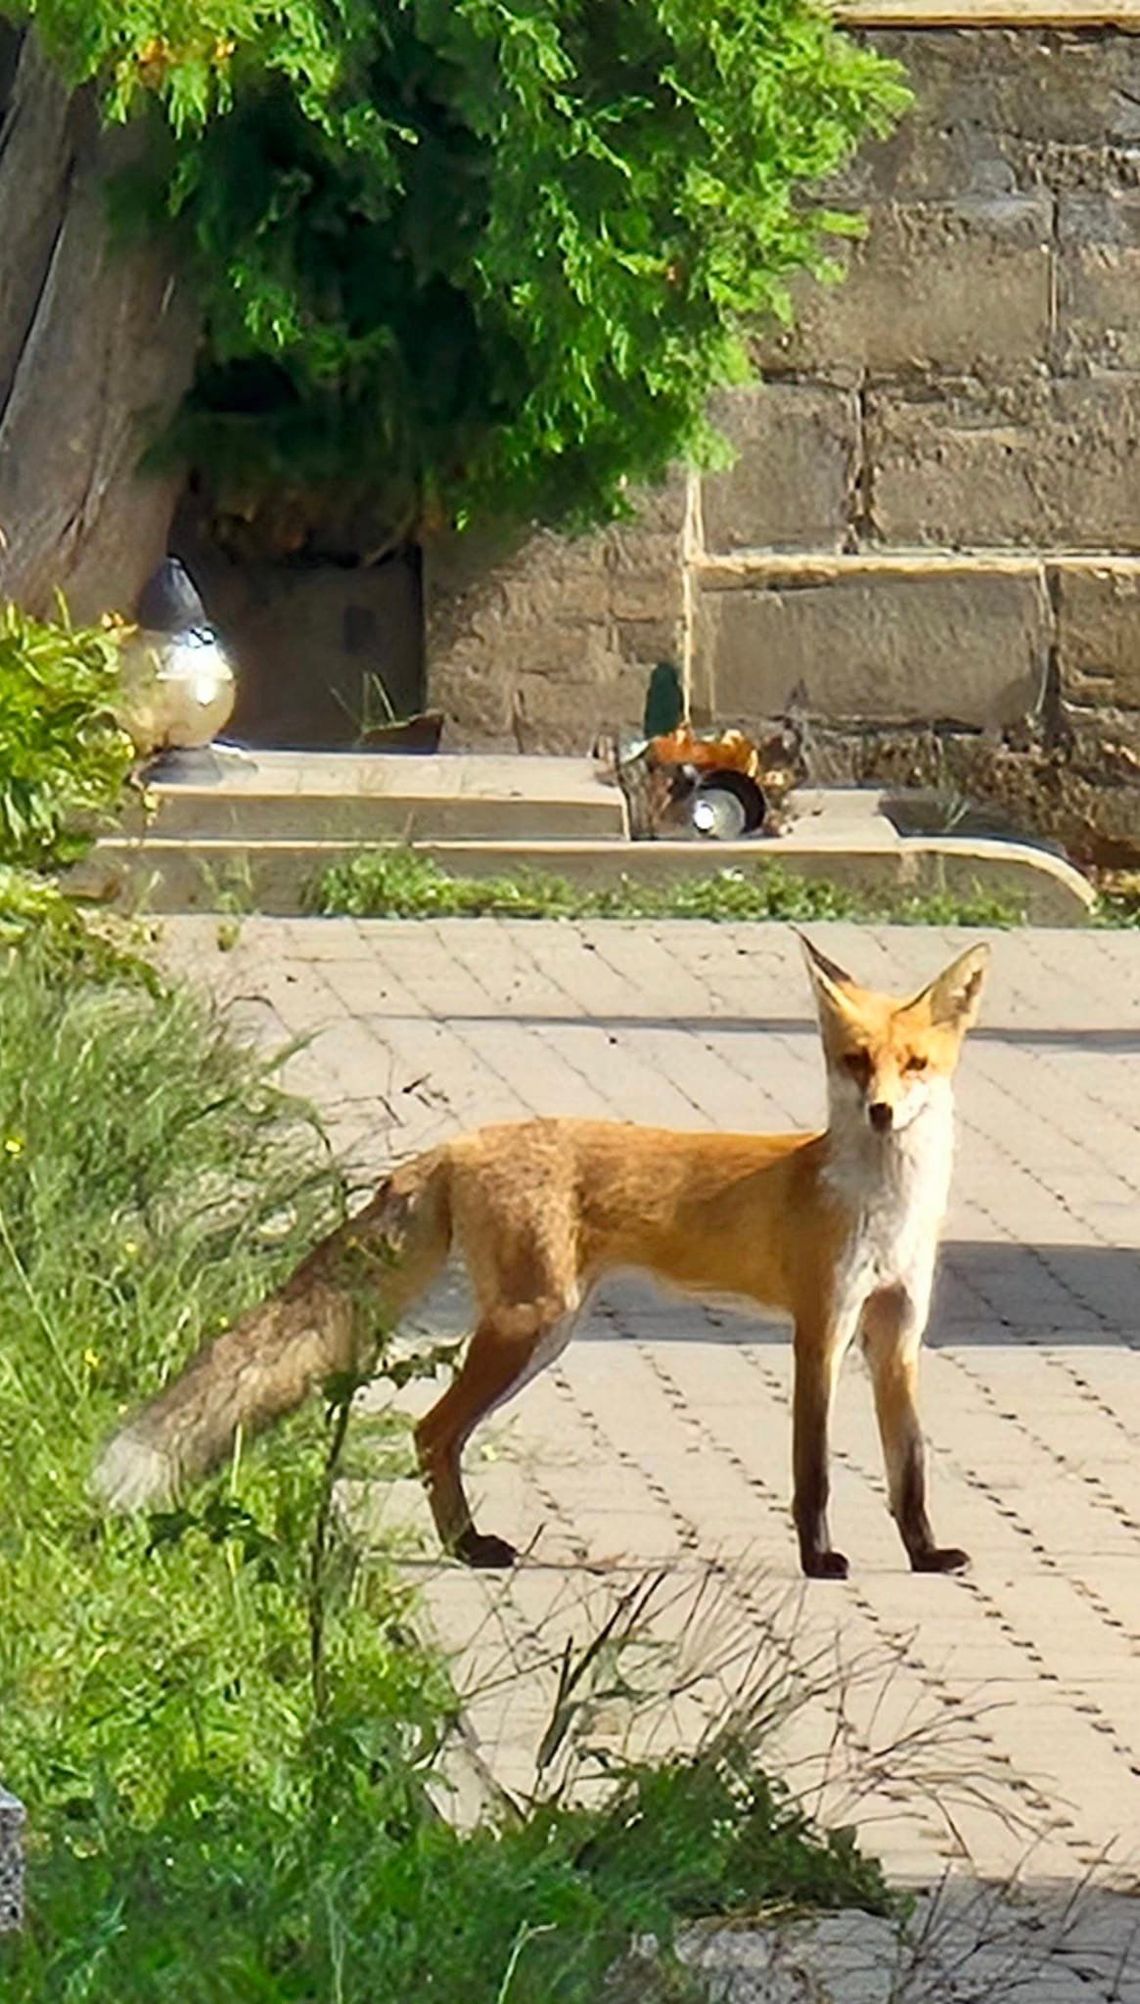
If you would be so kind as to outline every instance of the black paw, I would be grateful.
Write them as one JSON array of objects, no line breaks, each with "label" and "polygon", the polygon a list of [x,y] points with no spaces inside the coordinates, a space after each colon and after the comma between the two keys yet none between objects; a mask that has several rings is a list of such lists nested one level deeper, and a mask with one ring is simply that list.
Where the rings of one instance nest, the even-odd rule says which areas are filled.
[{"label": "black paw", "polygon": [[483,1569],[509,1569],[516,1563],[518,1556],[516,1549],[506,1541],[493,1535],[481,1533],[471,1527],[461,1534],[453,1546],[454,1555],[469,1567]]},{"label": "black paw", "polygon": [[949,1547],[943,1548],[931,1547],[911,1554],[911,1566],[914,1571],[924,1573],[952,1573],[964,1570],[970,1563],[969,1555],[959,1548]]},{"label": "black paw", "polygon": [[844,1579],[848,1577],[849,1563],[845,1555],[837,1551],[829,1550],[801,1555],[802,1570],[807,1577],[823,1579]]}]

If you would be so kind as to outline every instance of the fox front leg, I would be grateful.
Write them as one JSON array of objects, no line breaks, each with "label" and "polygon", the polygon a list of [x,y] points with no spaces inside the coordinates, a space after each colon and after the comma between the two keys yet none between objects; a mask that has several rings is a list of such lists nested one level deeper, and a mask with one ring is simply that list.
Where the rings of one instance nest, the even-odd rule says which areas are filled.
[{"label": "fox front leg", "polygon": [[887,1475],[890,1505],[913,1570],[921,1572],[955,1572],[968,1566],[968,1556],[961,1548],[937,1546],[926,1510],[925,1453],[917,1406],[918,1357],[924,1318],[906,1289],[894,1286],[872,1295],[863,1312],[862,1332],[864,1352],[870,1370]]},{"label": "fox front leg", "polygon": [[810,1578],[846,1578],[849,1570],[847,1557],[832,1546],[828,1522],[829,1477],[829,1424],[836,1379],[851,1332],[830,1318],[802,1315],[796,1321],[794,1345],[793,1450],[793,1510],[803,1573]]}]

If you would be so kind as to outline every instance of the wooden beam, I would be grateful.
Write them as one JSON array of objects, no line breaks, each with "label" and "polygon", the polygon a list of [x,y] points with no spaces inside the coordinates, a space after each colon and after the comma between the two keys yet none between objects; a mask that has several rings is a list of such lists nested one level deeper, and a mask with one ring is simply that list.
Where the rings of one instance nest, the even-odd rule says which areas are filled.
[{"label": "wooden beam", "polygon": [[1105,28],[1140,33],[1140,0],[955,0],[890,0],[837,0],[833,11],[844,26],[864,28],[979,28],[988,27],[1074,29]]},{"label": "wooden beam", "polygon": [[690,561],[693,573],[704,587],[715,590],[771,584],[801,585],[830,583],[849,578],[1005,575],[1034,576],[1049,570],[1140,578],[1140,553],[1034,548],[987,547],[957,550],[919,547],[870,550],[857,552],[744,550],[731,554],[694,553]]}]

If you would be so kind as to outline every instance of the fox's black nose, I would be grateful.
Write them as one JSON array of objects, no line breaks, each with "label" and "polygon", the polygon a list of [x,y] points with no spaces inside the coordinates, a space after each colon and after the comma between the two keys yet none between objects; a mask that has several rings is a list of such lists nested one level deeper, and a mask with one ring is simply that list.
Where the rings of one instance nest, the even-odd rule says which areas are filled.
[{"label": "fox's black nose", "polygon": [[870,1104],[868,1108],[868,1117],[871,1125],[876,1131],[884,1132],[890,1129],[893,1123],[893,1109],[890,1103],[879,1101]]}]

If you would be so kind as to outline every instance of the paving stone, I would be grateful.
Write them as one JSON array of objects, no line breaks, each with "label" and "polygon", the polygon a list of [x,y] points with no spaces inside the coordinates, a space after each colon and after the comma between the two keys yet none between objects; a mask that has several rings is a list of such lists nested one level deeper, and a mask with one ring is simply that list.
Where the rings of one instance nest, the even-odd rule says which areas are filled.
[{"label": "paving stone", "polygon": [[[1029,1874],[1075,1882],[1112,1836],[1118,1870],[1136,1869],[1140,1824],[1140,1222],[1140,935],[1042,932],[998,935],[983,1021],[963,1060],[959,1157],[922,1387],[936,1521],[973,1552],[973,1572],[958,1581],[911,1577],[888,1513],[866,1374],[854,1360],[844,1374],[835,1418],[834,1525],[854,1564],[846,1586],[802,1585],[788,1516],[790,1348],[779,1325],[664,1296],[638,1281],[609,1282],[562,1363],[492,1421],[467,1452],[471,1480],[497,1530],[534,1549],[510,1580],[480,1580],[434,1560],[422,1499],[409,1483],[368,1507],[370,1523],[401,1521],[422,1544],[415,1570],[438,1630],[458,1653],[480,1756],[504,1783],[527,1786],[566,1639],[580,1646],[650,1568],[662,1571],[655,1630],[664,1648],[711,1652],[709,1675],[663,1733],[683,1743],[739,1690],[744,1661],[793,1660],[810,1694],[778,1742],[804,1778],[842,1757],[822,1799],[831,1806],[859,1783],[866,1840],[896,1869],[928,1882],[968,1847],[985,1873],[1013,1872],[1040,1831]],[[284,1070],[375,1163],[484,1119],[561,1112],[730,1128],[815,1124],[823,1116],[822,1065],[798,945],[785,927],[666,922],[642,925],[469,922],[251,921],[231,953],[220,953],[209,921],[167,921],[167,952],[226,998],[257,996],[240,1020],[262,1042],[311,1035]],[[911,992],[974,933],[829,925],[811,929],[825,949],[863,979]],[[1100,2003],[1116,1992],[1088,1949],[1081,1970],[1052,1953],[1024,1996]],[[914,1761],[942,1774],[943,1812],[884,1750],[916,1719]],[[452,1286],[418,1312],[416,1327],[463,1328],[466,1303]],[[1107,1904],[1102,1937],[1119,1954],[1122,1909]]]}]

